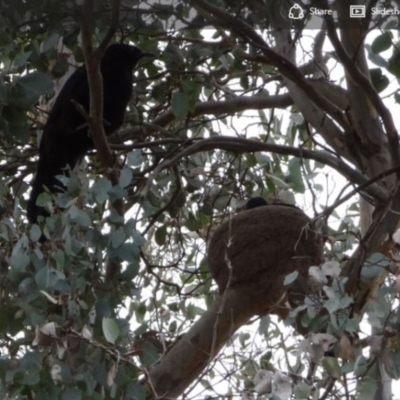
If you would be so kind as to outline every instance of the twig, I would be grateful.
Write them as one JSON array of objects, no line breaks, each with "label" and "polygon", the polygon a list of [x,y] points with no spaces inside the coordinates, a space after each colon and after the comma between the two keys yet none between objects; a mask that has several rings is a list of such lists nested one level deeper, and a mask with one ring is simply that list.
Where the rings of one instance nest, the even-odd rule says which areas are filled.
[{"label": "twig", "polygon": [[346,195],[327,208],[318,216],[314,219],[317,219],[323,216],[328,216],[339,206],[348,200],[356,194],[362,191],[374,183],[382,179],[387,176],[399,171],[400,169],[400,165],[378,174],[364,183],[360,185],[354,189]]}]

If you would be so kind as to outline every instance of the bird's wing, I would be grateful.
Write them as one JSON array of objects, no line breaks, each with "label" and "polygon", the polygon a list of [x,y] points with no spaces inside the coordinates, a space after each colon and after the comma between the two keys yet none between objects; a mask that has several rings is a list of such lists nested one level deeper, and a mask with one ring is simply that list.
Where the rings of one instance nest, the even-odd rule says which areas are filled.
[{"label": "bird's wing", "polygon": [[68,79],[65,83],[58,95],[54,105],[51,110],[47,122],[48,125],[53,123],[59,119],[65,110],[65,108],[69,108],[71,105],[71,99],[75,97],[77,93],[85,93],[88,89],[87,73],[84,67],[79,67]]}]

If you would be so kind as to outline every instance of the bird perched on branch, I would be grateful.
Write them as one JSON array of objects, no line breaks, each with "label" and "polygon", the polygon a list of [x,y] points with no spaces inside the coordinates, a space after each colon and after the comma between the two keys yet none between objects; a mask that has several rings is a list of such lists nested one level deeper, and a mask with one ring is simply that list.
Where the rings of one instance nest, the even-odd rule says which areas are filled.
[{"label": "bird perched on branch", "polygon": [[[45,125],[39,149],[39,158],[36,174],[32,182],[32,189],[28,203],[27,212],[29,223],[36,223],[38,216],[48,216],[48,212],[36,204],[37,197],[44,191],[44,185],[52,192],[62,190],[62,184],[55,176],[63,174],[66,167],[74,168],[94,146],[87,122],[77,108],[77,104],[83,107],[87,114],[89,114],[90,97],[88,79],[86,70],[83,65],[75,71],[66,82],[58,96]],[[143,57],[154,56],[150,53],[146,53],[134,46],[123,44],[112,44],[106,50],[100,64],[100,68],[103,80],[103,122],[106,135],[110,135],[122,125],[127,105],[132,93],[133,78],[132,74],[137,62]]]}]

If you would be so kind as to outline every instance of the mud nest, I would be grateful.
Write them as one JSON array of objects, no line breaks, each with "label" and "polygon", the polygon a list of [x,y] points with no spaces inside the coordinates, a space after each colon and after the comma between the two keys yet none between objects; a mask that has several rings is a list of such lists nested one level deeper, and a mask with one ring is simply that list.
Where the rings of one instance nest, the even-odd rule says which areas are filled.
[{"label": "mud nest", "polygon": [[[323,243],[320,236],[314,231],[309,219],[300,209],[284,206],[273,205],[260,207],[242,212],[220,226],[214,233],[210,241],[208,251],[209,263],[212,276],[218,285],[220,293],[224,293],[228,286],[229,290],[234,290],[246,300],[250,299],[255,314],[274,313],[285,317],[286,313],[281,305],[287,301],[293,306],[299,303],[308,293],[307,277],[309,266],[318,265],[322,262],[322,249]],[[284,278],[293,271],[299,271],[299,276],[290,287],[283,285]]]}]

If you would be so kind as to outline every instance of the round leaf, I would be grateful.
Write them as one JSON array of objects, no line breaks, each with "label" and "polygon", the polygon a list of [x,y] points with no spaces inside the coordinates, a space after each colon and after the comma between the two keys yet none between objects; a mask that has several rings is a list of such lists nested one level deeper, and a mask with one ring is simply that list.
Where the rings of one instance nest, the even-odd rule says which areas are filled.
[{"label": "round leaf", "polygon": [[102,321],[102,325],[103,333],[107,341],[114,344],[118,337],[119,337],[120,331],[118,325],[114,319],[112,318],[108,318],[104,317]]},{"label": "round leaf", "polygon": [[175,116],[178,120],[183,120],[187,115],[189,111],[189,99],[187,95],[181,92],[177,92],[173,94],[171,101],[172,111]]}]

